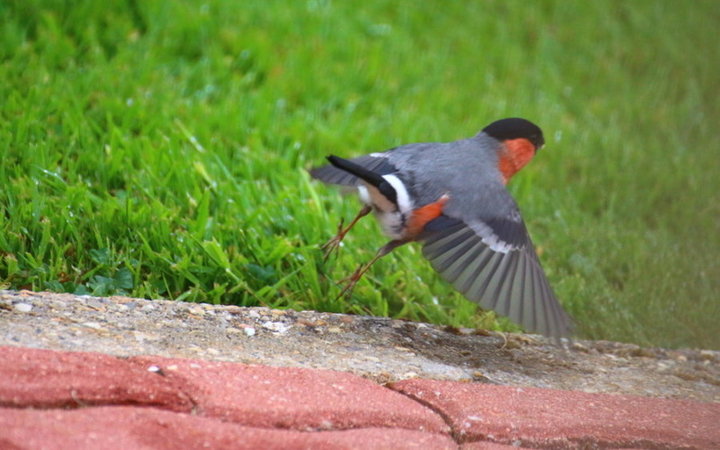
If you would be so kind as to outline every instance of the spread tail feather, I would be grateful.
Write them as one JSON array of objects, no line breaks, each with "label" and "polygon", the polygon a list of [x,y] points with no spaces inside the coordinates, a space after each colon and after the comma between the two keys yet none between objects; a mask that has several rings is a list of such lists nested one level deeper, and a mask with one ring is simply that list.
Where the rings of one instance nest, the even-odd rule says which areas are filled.
[{"label": "spread tail feather", "polygon": [[[309,174],[314,178],[329,184],[333,184],[347,186],[356,186],[365,181],[361,178],[343,168],[339,168],[332,164],[310,169]],[[353,159],[352,158],[351,163],[363,167],[365,170],[381,176],[394,173],[398,170],[389,162],[387,158],[370,155],[364,155]],[[341,161],[340,166],[347,167]]]},{"label": "spread tail feather", "polygon": [[369,185],[374,187],[386,198],[397,206],[397,191],[385,177],[354,162],[332,155],[326,158],[336,168],[349,173],[364,181]]},{"label": "spread tail feather", "polygon": [[347,172],[363,180],[369,184],[378,188],[383,184],[387,184],[387,183],[382,176],[364,167],[349,160],[344,159],[333,155],[331,155],[326,158],[332,165],[339,169]]}]

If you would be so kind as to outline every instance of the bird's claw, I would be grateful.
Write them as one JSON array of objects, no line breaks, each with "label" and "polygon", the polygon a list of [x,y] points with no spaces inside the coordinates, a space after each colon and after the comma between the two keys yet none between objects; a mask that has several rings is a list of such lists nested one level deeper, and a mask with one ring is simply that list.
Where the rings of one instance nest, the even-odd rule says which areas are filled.
[{"label": "bird's claw", "polygon": [[352,292],[356,284],[360,279],[365,271],[365,266],[360,266],[349,276],[337,282],[338,285],[345,284],[339,295],[336,297],[339,298],[349,296]]},{"label": "bird's claw", "polygon": [[342,241],[344,238],[347,231],[343,229],[344,220],[342,218],[338,225],[338,231],[336,235],[320,247],[323,251],[323,261],[326,262],[332,254],[338,250]]},{"label": "bird's claw", "polygon": [[344,223],[344,219],[341,219],[338,225],[336,235],[321,247],[324,252],[324,261],[326,262],[332,253],[338,249],[345,236],[356,223],[363,217],[371,212],[372,208],[365,204],[360,211],[347,227],[343,227]]}]

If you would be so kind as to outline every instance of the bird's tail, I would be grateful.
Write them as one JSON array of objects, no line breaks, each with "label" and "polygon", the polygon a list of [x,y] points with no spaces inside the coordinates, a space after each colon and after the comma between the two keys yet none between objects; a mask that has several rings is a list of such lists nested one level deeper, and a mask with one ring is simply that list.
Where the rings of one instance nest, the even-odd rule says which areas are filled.
[{"label": "bird's tail", "polygon": [[[355,158],[350,161],[334,156],[327,158],[335,164],[330,164],[320,167],[313,168],[309,170],[309,174],[314,178],[326,183],[345,186],[351,186],[355,187],[359,185],[361,181],[372,185],[380,181],[377,177],[397,172],[396,168],[390,163],[387,158],[370,155],[365,155]],[[362,173],[365,179],[356,175],[356,173]],[[372,182],[366,178],[372,178]]]},{"label": "bird's tail", "polygon": [[382,185],[387,183],[381,175],[349,160],[338,157],[338,156],[331,155],[326,158],[334,167],[349,173],[363,180],[369,184],[378,188]]},{"label": "bird's tail", "polygon": [[338,169],[349,173],[362,180],[371,186],[373,186],[388,200],[397,206],[397,191],[388,180],[386,177],[364,167],[352,161],[348,160],[332,155],[326,157],[332,165]]}]

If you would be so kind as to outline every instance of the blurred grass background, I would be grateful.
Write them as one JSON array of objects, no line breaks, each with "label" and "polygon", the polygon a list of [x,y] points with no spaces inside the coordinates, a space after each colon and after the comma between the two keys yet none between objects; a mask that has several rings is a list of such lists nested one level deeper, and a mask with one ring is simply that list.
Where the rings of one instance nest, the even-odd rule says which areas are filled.
[{"label": "blurred grass background", "polygon": [[336,300],[339,281],[385,242],[374,222],[367,218],[354,229],[337,259],[323,266],[318,246],[332,235],[340,217],[352,218],[360,205],[330,188],[310,182],[305,170],[330,153],[351,156],[411,142],[453,140],[472,135],[494,119],[518,115],[535,121],[545,130],[547,146],[511,184],[556,292],[575,320],[581,337],[675,347],[720,348],[720,167],[717,131],[720,120],[720,47],[717,43],[718,1],[566,1],[402,2],[374,0],[361,3],[329,1],[174,1],[4,0],[0,10],[0,287],[102,295],[123,294],[145,297],[382,315],[450,325],[515,329],[508,321],[478,310],[442,281],[421,257],[419,246],[405,246],[379,262],[349,300]]}]

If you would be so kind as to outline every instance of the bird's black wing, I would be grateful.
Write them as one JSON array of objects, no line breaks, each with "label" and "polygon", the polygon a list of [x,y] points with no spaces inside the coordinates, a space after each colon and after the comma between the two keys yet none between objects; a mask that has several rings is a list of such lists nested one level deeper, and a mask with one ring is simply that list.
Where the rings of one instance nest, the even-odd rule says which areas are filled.
[{"label": "bird's black wing", "polygon": [[528,330],[556,338],[570,335],[572,327],[571,320],[558,302],[541,267],[525,226],[518,213],[516,209],[512,215],[503,218],[459,219],[443,215],[427,224],[420,239],[424,244],[423,253],[437,271],[461,293],[484,308],[493,310],[524,326]]}]

